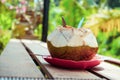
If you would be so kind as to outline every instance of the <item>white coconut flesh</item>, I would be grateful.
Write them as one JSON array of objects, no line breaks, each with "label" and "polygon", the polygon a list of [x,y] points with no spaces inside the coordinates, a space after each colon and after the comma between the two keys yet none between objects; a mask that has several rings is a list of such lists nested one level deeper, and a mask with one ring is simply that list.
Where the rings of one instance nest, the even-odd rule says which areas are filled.
[{"label": "white coconut flesh", "polygon": [[87,46],[95,48],[98,47],[97,41],[94,35],[90,29],[82,28],[77,29],[72,27],[71,28],[59,27],[53,31],[49,36],[48,34],[47,40],[55,47],[63,47],[67,46],[72,47]]}]

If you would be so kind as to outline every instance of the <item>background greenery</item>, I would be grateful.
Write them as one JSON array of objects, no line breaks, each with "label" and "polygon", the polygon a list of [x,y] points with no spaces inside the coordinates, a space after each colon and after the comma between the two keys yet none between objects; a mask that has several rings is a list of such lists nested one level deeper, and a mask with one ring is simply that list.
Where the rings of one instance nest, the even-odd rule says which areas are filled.
[{"label": "background greenery", "polygon": [[15,13],[15,12],[10,10],[4,5],[0,2],[0,53],[6,45],[9,40],[11,37],[11,27],[14,19]]},{"label": "background greenery", "polygon": [[[120,12],[119,6],[120,4],[120,0],[113,0],[115,1],[109,0],[50,0],[49,18],[49,29],[48,34],[52,32],[57,26],[61,25],[61,18],[63,15],[68,25],[75,27],[77,27],[80,20],[84,17],[85,19],[82,26],[88,28],[89,28],[92,30],[96,37],[99,45],[99,48],[98,53],[104,55],[110,56],[113,57],[118,58],[120,59],[120,21]],[[15,18],[15,12],[7,9],[6,8],[3,4],[0,3],[1,4],[0,7],[1,12],[0,13],[0,49],[3,49],[9,39],[10,39],[12,32],[11,28]],[[41,31],[42,26],[41,24],[34,30],[34,34],[39,36],[39,39],[41,39],[41,36],[40,36],[42,32]],[[9,32],[10,34],[7,33]]]}]

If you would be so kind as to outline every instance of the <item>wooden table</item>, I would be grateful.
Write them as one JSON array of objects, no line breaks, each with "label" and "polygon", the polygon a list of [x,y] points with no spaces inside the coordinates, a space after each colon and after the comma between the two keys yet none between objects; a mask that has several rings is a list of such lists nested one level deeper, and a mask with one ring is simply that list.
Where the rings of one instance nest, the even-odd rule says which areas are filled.
[{"label": "wooden table", "polygon": [[[52,79],[61,79],[82,80],[120,80],[120,60],[115,59],[111,58],[107,58],[107,60],[106,60],[99,65],[93,68],[88,70],[84,70],[76,69],[77,70],[71,69],[66,69],[55,67],[46,62],[41,55],[49,55],[49,51],[48,51],[46,43],[36,40],[25,40],[11,39],[0,56],[0,80],[2,79],[2,80],[6,79],[5,80],[11,79],[10,80],[14,79],[15,80],[31,80]],[[104,57],[103,55],[102,57]]]}]

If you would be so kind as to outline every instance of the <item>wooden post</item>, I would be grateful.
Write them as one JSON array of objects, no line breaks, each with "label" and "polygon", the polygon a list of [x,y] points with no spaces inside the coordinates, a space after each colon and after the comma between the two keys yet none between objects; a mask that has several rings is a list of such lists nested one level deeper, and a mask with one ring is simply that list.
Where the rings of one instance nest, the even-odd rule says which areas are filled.
[{"label": "wooden post", "polygon": [[42,35],[42,41],[46,42],[48,30],[48,22],[49,10],[49,6],[50,0],[44,0],[44,5],[43,18],[43,22]]}]

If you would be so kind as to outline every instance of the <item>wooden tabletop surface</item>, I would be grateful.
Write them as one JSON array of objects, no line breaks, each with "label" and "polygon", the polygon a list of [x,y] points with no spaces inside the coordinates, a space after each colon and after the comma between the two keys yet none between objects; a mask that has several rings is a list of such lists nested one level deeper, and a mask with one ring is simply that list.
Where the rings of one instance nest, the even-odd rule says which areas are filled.
[{"label": "wooden tabletop surface", "polygon": [[7,78],[16,78],[21,79],[25,78],[26,80],[29,79],[33,79],[31,80],[38,79],[74,79],[91,80],[119,80],[120,78],[120,60],[115,59],[111,58],[109,58],[101,63],[101,64],[93,68],[88,70],[72,69],[66,69],[53,66],[48,63],[43,59],[42,55],[50,55],[50,54],[47,48],[47,44],[38,40],[27,40],[23,39],[21,40],[15,39],[11,39],[0,56],[0,79]]}]

